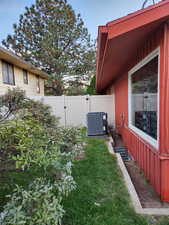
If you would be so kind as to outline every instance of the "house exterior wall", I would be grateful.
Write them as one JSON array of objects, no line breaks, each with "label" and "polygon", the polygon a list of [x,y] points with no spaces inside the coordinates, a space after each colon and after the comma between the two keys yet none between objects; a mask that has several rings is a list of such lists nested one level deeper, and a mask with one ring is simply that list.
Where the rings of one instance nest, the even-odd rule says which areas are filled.
[{"label": "house exterior wall", "polygon": [[[166,24],[157,30],[158,31],[146,40],[138,50],[136,56],[126,68],[126,72],[121,74],[120,78],[113,83],[115,94],[115,115],[116,127],[117,131],[121,134],[126,145],[129,151],[133,157],[137,162],[143,171],[147,178],[154,187],[157,193],[161,196],[161,200],[169,202],[169,181],[168,177],[169,169],[169,64],[168,60],[169,54],[169,29],[168,24]],[[160,91],[159,96],[159,102],[160,106],[159,115],[159,147],[160,148],[156,149],[143,139],[141,137],[128,127],[128,71],[155,49],[160,46],[160,83],[159,87]],[[108,93],[111,88],[109,86]]]},{"label": "house exterior wall", "polygon": [[14,88],[18,87],[25,91],[26,95],[29,96],[43,96],[44,94],[44,78],[43,80],[40,76],[39,78],[40,82],[40,93],[37,93],[36,78],[37,80],[36,75],[33,74],[28,71],[28,84],[24,84],[23,77],[23,72],[22,68],[17,67],[14,65],[13,64],[14,68],[15,85],[5,84],[3,83],[2,68],[2,62],[0,59],[0,95],[6,93],[9,88]]}]

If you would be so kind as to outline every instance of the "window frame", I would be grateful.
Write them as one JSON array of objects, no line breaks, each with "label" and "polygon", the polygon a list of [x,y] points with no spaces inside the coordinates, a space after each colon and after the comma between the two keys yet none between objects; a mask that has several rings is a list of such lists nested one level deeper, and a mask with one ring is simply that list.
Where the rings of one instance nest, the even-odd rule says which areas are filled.
[{"label": "window frame", "polygon": [[[2,60],[2,79],[4,84],[15,86],[15,78],[14,69],[14,65],[6,61]],[[7,77],[8,75],[7,79],[8,77],[8,82],[4,81],[3,66],[4,63],[7,67]],[[12,68],[13,82],[14,83],[10,83],[9,80],[10,80],[9,77],[10,77],[9,72],[8,66],[11,66]]]},{"label": "window frame", "polygon": [[[160,47],[158,47],[132,68],[128,73],[128,127],[138,135],[144,140],[158,150],[159,148],[159,127],[160,109],[159,111],[160,101],[159,97],[160,95],[160,56]],[[133,74],[141,68],[148,63],[157,56],[158,56],[158,75],[157,73],[158,78],[157,97],[157,139],[154,138],[147,134],[143,131],[138,128],[132,124],[132,108],[131,110],[132,104],[132,97],[131,99],[132,92],[131,79]]]},{"label": "window frame", "polygon": [[[23,82],[24,84],[28,85],[28,71],[24,69],[22,70],[23,71]],[[26,80],[25,80],[24,75],[26,74]],[[26,73],[24,74],[24,73]],[[25,82],[26,81],[26,82]]]}]

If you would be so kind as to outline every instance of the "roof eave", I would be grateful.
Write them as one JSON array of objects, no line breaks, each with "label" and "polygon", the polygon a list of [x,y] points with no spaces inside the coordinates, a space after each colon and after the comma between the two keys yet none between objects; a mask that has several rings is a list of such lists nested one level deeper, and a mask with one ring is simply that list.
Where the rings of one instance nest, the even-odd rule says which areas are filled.
[{"label": "roof eave", "polygon": [[0,48],[0,59],[7,61],[10,63],[14,64],[16,66],[29,71],[30,72],[43,78],[44,79],[48,79],[48,74],[43,71],[42,71],[39,69],[38,69],[28,62],[27,62],[14,54],[14,53],[5,49],[1,47]]},{"label": "roof eave", "polygon": [[100,76],[102,65],[103,60],[105,51],[106,44],[108,37],[108,27],[106,26],[99,26],[98,32],[97,49],[97,54],[96,58],[97,56],[96,74],[97,74],[96,79],[96,90],[98,90],[98,79]]},{"label": "roof eave", "polygon": [[169,16],[169,0],[168,0],[161,2],[145,9],[140,10],[137,12],[133,13],[130,15],[124,17],[114,22],[110,23],[107,24],[109,32],[108,33],[108,39],[112,39],[119,36],[138,28],[142,26],[144,26],[148,24]]},{"label": "roof eave", "polygon": [[[111,44],[114,39],[116,44],[118,38],[124,37],[124,35],[128,35],[133,33],[133,31],[136,32],[140,29],[144,30],[144,28],[150,25],[155,24],[161,23],[168,20],[169,18],[169,0],[167,0],[142,10],[140,10],[127,16],[121,18],[112,22],[108,23],[104,26],[101,26],[104,28],[99,28],[100,32],[98,34],[98,41],[99,39],[98,46],[99,44],[97,55],[98,53],[97,64],[97,70],[98,68],[96,79],[96,89],[99,93],[100,92],[105,88],[103,84],[105,79],[104,80],[103,75],[105,78],[104,70],[105,64],[110,56],[107,52],[110,46],[110,42],[111,40]],[[103,35],[102,29],[107,31],[107,36],[106,45],[104,45],[104,49],[100,47],[103,46],[102,40],[103,41],[102,37],[99,37]]]}]

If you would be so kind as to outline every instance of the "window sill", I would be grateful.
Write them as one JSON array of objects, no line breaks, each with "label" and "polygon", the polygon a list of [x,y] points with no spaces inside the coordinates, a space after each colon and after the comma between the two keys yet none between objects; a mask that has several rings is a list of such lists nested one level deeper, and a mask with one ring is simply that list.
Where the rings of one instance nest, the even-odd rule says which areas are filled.
[{"label": "window sill", "polygon": [[15,86],[15,82],[14,84],[10,84],[10,83],[3,82],[3,84],[10,85],[11,86]]}]

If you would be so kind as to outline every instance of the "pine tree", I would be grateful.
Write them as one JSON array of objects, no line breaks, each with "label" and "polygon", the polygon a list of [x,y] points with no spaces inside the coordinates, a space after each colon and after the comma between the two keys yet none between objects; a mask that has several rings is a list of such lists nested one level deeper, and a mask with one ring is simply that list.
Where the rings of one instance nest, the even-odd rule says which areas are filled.
[{"label": "pine tree", "polygon": [[75,83],[80,85],[83,80],[88,80],[90,76],[95,71],[95,49],[93,43],[90,38],[87,28],[85,28],[84,23],[79,13],[77,16],[69,3],[65,0],[36,0],[35,4],[28,8],[26,6],[24,14],[20,15],[19,25],[13,24],[14,34],[7,37],[2,43],[6,47],[33,64],[34,66],[38,67],[51,75],[45,86],[46,94],[59,95],[64,94],[64,89],[67,88],[68,84],[64,84],[71,80],[64,77],[66,76],[70,78],[70,75],[75,75],[76,79],[73,79]]}]

